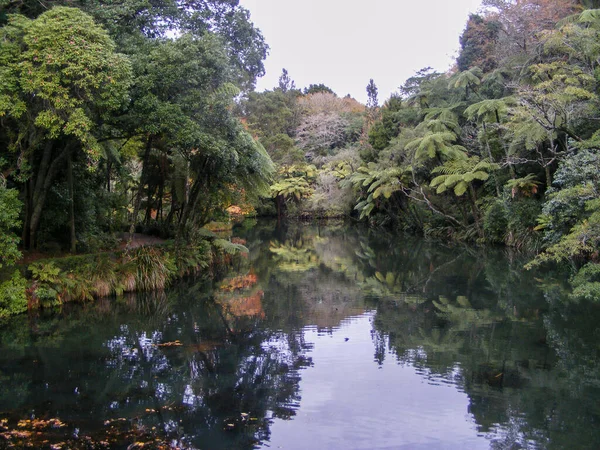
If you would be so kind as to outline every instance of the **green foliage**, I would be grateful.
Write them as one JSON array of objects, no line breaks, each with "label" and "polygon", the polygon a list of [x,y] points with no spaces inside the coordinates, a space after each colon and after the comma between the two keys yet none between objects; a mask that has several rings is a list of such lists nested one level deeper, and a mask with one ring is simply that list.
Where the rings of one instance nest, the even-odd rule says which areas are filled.
[{"label": "green foliage", "polygon": [[598,190],[600,186],[600,176],[598,172],[598,165],[600,161],[600,157],[597,150],[582,150],[572,155],[563,160],[555,174],[553,187],[548,191],[546,201],[543,207],[543,225],[545,239],[548,244],[557,244],[580,221],[589,215],[588,202],[598,198]]},{"label": "green foliage", "polygon": [[213,242],[214,247],[218,250],[222,251],[229,255],[248,254],[248,249],[243,245],[235,243],[225,239],[215,239]]},{"label": "green foliage", "polygon": [[600,264],[591,262],[581,268],[571,280],[573,290],[571,294],[571,297],[577,300],[600,301]]},{"label": "green foliage", "polygon": [[[178,275],[183,276],[192,274],[196,274],[203,270],[208,269],[212,261],[211,252],[211,246],[209,240],[196,235],[191,240],[191,242],[177,241],[174,246],[173,253]],[[214,233],[210,233],[213,238],[215,237]]]},{"label": "green foliage", "polygon": [[409,171],[394,167],[382,170],[379,169],[374,163],[370,163],[367,167],[361,167],[346,180],[344,181],[343,185],[352,186],[360,195],[359,200],[354,209],[360,213],[360,220],[370,216],[376,207],[386,200],[390,199],[395,192],[402,191],[406,186],[408,182],[407,178],[410,174]]},{"label": "green foliage", "polygon": [[469,120],[473,120],[484,121],[488,123],[496,122],[499,123],[505,118],[508,112],[509,105],[514,104],[514,99],[510,98],[506,98],[504,99],[487,99],[471,105],[465,109],[464,114]]},{"label": "green foliage", "polygon": [[335,94],[333,90],[321,82],[320,84],[310,84],[306,89],[305,87],[303,91],[304,95],[309,95],[319,93],[326,93]]},{"label": "green foliage", "polygon": [[478,67],[473,67],[469,69],[461,72],[460,72],[450,80],[449,88],[458,89],[465,89],[465,97],[468,97],[469,93],[469,90],[473,90],[481,84],[481,79],[483,76],[482,70]]},{"label": "green foliage", "polygon": [[128,268],[124,270],[133,278],[135,288],[127,290],[148,291],[163,290],[169,285],[177,271],[175,259],[169,253],[153,247],[145,246],[132,250],[124,256],[124,262]]},{"label": "green foliage", "polygon": [[[13,17],[9,25],[0,30],[9,45],[2,47],[0,58],[5,62],[5,74],[9,76],[9,82],[0,86],[0,116],[7,116],[18,122],[22,133],[32,133],[36,128],[48,139],[55,139],[62,136],[75,138],[82,146],[92,160],[97,161],[101,151],[93,132],[94,124],[91,111],[95,110],[102,115],[121,106],[125,100],[131,77],[131,68],[126,58],[116,53],[114,44],[105,31],[95,23],[91,17],[78,9],[61,7],[56,7],[32,21],[28,21],[20,17]],[[24,116],[26,111],[29,117]]]},{"label": "green foliage", "polygon": [[19,238],[15,235],[14,231],[20,224],[19,216],[22,208],[22,204],[18,199],[18,191],[14,189],[8,189],[0,182],[0,269],[5,264],[11,264],[20,258],[21,254],[18,249]]},{"label": "green foliage", "polygon": [[505,186],[511,190],[512,196],[513,198],[519,194],[529,197],[535,195],[538,191],[539,187],[541,183],[534,179],[537,177],[533,174],[528,174],[527,176],[519,178],[511,179],[506,182]]},{"label": "green foliage", "polygon": [[416,139],[406,145],[406,150],[415,150],[415,159],[421,160],[437,158],[454,159],[465,158],[466,149],[462,146],[452,144],[456,141],[457,137],[453,132],[446,131],[444,132],[428,132],[422,137]]},{"label": "green foliage", "polygon": [[34,282],[33,287],[33,294],[38,301],[44,306],[50,306],[62,303],[62,286],[64,279],[64,272],[52,262],[39,262],[31,264],[28,268],[32,274],[32,278]]},{"label": "green foliage", "polygon": [[312,192],[308,182],[304,177],[294,177],[290,178],[287,178],[275,183],[271,187],[271,194],[273,198],[282,197],[285,199],[293,199],[298,201],[307,196]]},{"label": "green foliage", "polygon": [[21,314],[27,310],[27,302],[26,293],[27,281],[21,274],[19,271],[15,271],[10,279],[0,282],[0,320],[4,319],[10,316]]},{"label": "green foliage", "polygon": [[489,172],[499,169],[498,165],[493,164],[486,160],[480,160],[476,157],[465,159],[447,161],[444,165],[434,168],[431,173],[434,174],[440,174],[431,181],[431,187],[435,187],[438,194],[445,192],[448,188],[453,188],[455,195],[462,196],[467,190],[470,184],[477,180],[482,181],[486,181],[489,177]]},{"label": "green foliage", "polygon": [[487,207],[484,217],[483,226],[487,242],[488,241],[494,243],[502,244],[506,243],[506,236],[508,231],[509,217],[509,210],[506,205],[505,202],[500,199],[495,199],[493,203]]},{"label": "green foliage", "polygon": [[558,263],[571,261],[572,262],[584,261],[593,257],[600,243],[600,201],[597,199],[586,202],[586,210],[589,214],[588,217],[581,219],[572,227],[568,234],[564,235],[555,244],[551,245],[526,266],[529,268],[535,267],[547,262],[553,262]]}]

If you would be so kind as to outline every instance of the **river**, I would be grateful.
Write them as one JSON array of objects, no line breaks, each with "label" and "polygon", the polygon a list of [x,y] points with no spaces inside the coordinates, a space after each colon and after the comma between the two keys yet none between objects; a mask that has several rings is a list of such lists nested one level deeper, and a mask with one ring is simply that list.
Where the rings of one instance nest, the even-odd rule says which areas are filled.
[{"label": "river", "polygon": [[508,251],[449,245],[343,225],[324,226],[260,222],[237,228],[233,234],[244,240],[250,251],[223,281],[186,280],[164,292],[102,300],[88,305],[67,305],[60,311],[19,317],[0,327],[0,447],[67,448],[312,449],[600,449],[600,304],[571,302],[563,282],[521,269],[528,258]]}]

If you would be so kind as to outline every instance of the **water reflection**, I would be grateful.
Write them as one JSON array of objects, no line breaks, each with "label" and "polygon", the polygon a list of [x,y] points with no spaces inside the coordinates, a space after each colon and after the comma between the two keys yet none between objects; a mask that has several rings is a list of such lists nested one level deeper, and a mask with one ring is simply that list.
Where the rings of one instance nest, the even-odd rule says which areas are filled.
[{"label": "water reflection", "polygon": [[340,225],[323,227],[298,225],[281,228],[261,222],[250,229],[237,231],[251,251],[249,257],[236,262],[236,270],[217,286],[201,281],[188,281],[167,292],[109,300],[36,317],[22,317],[0,328],[0,446],[32,444],[41,448],[60,443],[69,448],[123,448],[144,443],[147,448],[243,449],[265,446],[291,448],[599,448],[600,444],[600,377],[598,335],[599,305],[567,303],[559,283],[541,282],[540,275],[522,272],[523,258],[500,251],[447,246]]}]

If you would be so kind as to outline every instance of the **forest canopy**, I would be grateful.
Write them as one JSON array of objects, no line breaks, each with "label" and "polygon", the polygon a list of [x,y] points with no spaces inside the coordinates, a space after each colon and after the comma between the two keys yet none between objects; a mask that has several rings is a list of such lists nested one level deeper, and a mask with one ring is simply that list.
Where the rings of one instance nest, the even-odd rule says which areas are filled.
[{"label": "forest canopy", "polygon": [[600,201],[598,180],[600,47],[600,5],[595,1],[557,0],[485,0],[479,13],[470,15],[460,39],[460,50],[454,67],[443,74],[426,67],[404,82],[391,97],[381,102],[375,80],[365,80],[368,101],[365,106],[349,96],[341,97],[322,82],[299,88],[285,68],[276,87],[260,93],[254,90],[257,78],[263,75],[268,45],[237,0],[214,0],[141,2],[2,0],[0,4],[0,244],[4,283],[15,283],[10,266],[19,259],[21,250],[91,252],[114,249],[116,235],[137,231],[185,242],[197,241],[209,221],[228,221],[231,211],[291,218],[353,217],[371,224],[436,238],[505,245],[540,253],[531,265],[567,261],[576,272],[581,295],[594,296],[600,291],[596,284],[600,225]]}]

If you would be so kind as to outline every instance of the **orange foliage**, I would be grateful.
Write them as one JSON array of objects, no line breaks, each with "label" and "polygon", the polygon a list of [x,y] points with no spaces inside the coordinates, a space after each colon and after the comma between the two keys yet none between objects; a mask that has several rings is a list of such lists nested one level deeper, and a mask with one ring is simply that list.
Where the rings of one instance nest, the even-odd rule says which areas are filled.
[{"label": "orange foliage", "polygon": [[239,276],[226,281],[226,283],[220,287],[221,290],[229,292],[248,288],[254,285],[259,281],[256,275],[252,273],[244,276]]}]

